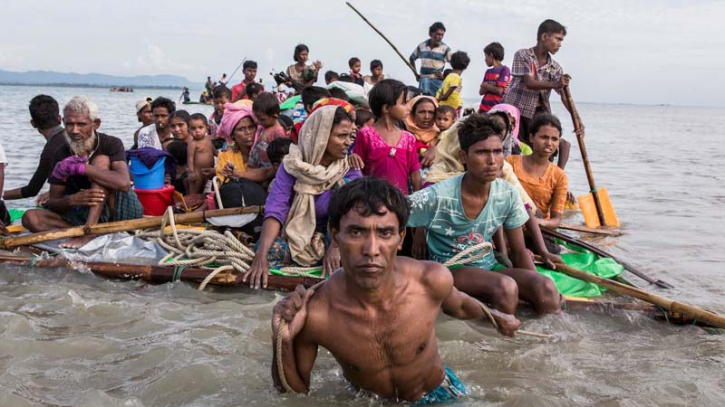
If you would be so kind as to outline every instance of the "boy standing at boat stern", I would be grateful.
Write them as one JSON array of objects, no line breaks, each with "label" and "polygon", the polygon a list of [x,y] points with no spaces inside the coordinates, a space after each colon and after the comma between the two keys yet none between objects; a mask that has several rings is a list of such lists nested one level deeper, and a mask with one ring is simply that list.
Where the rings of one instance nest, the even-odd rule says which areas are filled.
[{"label": "boy standing at boat stern", "polygon": [[[357,388],[394,401],[408,401],[422,404],[456,399],[466,394],[465,386],[441,360],[436,344],[435,321],[440,311],[460,319],[484,318],[483,310],[475,300],[455,289],[451,275],[442,265],[397,256],[397,251],[402,245],[409,212],[408,202],[401,191],[384,180],[365,177],[350,182],[335,192],[329,205],[329,228],[332,245],[339,247],[342,267],[332,274],[321,286],[307,290],[301,286],[274,306],[272,377],[279,390],[303,393],[309,392],[311,373],[320,345],[331,352],[340,365],[345,378]],[[512,316],[493,311],[501,333],[512,336],[521,323]]]},{"label": "boy standing at boat stern", "polygon": [[489,68],[485,73],[483,80],[480,86],[479,93],[482,97],[479,112],[486,113],[494,106],[500,103],[507,89],[511,79],[511,72],[508,66],[502,64],[504,57],[504,49],[502,45],[496,41],[484,47],[485,63]]}]

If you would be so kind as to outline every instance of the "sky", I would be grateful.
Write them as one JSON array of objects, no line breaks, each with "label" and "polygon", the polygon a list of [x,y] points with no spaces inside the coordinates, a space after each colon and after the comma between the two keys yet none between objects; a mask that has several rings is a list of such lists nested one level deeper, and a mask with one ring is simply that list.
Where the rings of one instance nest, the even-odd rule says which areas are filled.
[{"label": "sky", "polygon": [[[223,73],[231,74],[244,57],[259,62],[259,75],[269,87],[274,82],[268,72],[284,70],[291,63],[294,46],[300,42],[309,46],[311,60],[323,61],[323,70],[346,72],[349,57],[361,58],[365,74],[372,59],[382,59],[386,74],[412,85],[413,74],[386,43],[340,0],[281,1],[219,0],[94,1],[0,0],[5,35],[0,36],[0,69],[15,71],[39,70],[120,75],[175,74],[202,84],[208,74],[215,80]],[[725,51],[725,0],[640,0],[536,1],[436,0],[352,0],[353,4],[395,44],[406,59],[418,43],[428,38],[428,26],[438,20],[447,26],[444,41],[454,49],[468,52],[472,62],[462,76],[464,98],[477,98],[478,85],[486,68],[482,48],[490,42],[499,41],[506,49],[504,63],[510,66],[515,50],[535,46],[537,26],[548,17],[566,25],[568,33],[560,51],[554,57],[572,77],[571,89],[575,99],[583,102],[712,106],[725,106]],[[233,81],[243,79],[239,71]]]}]

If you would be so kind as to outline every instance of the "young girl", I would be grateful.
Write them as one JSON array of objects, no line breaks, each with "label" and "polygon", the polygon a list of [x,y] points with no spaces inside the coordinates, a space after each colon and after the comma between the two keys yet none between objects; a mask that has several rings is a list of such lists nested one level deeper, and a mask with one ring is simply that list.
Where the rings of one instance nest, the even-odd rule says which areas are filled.
[{"label": "young girl", "polygon": [[513,167],[515,173],[525,190],[534,202],[544,218],[539,220],[540,227],[555,228],[559,226],[564,208],[567,194],[568,184],[567,176],[563,170],[549,161],[550,157],[558,148],[562,130],[560,122],[555,116],[547,113],[536,116],[531,124],[529,139],[533,154],[526,156],[519,156],[511,155],[506,159]]},{"label": "young girl", "polygon": [[172,114],[169,122],[170,124],[171,133],[173,137],[163,141],[162,145],[165,150],[168,150],[168,145],[175,140],[179,140],[184,142],[188,142],[189,136],[189,129],[188,124],[190,117],[189,113],[184,110],[179,110]]},{"label": "young girl", "polygon": [[[386,79],[379,82],[369,93],[369,104],[377,120],[372,126],[364,127],[358,131],[353,152],[362,158],[364,165],[363,174],[386,179],[407,195],[422,188],[422,183],[415,136],[409,132],[401,130],[395,123],[405,119],[409,113],[409,109],[406,103],[407,94],[405,85],[397,80]],[[409,185],[409,178],[412,184],[412,191]]]},{"label": "young girl", "polygon": [[187,158],[189,187],[188,194],[195,194],[203,193],[206,182],[206,178],[202,173],[203,169],[214,167],[214,156],[215,150],[208,133],[208,123],[206,118],[203,114],[197,113],[191,116],[189,122],[191,137],[188,141],[188,147]]}]

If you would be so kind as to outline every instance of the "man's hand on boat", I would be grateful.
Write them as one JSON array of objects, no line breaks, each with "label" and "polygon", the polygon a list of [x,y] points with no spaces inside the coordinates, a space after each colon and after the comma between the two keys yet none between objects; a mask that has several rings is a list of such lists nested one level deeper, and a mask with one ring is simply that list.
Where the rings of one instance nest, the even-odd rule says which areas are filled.
[{"label": "man's hand on boat", "polygon": [[339,268],[341,264],[341,258],[339,248],[333,246],[329,246],[323,260],[322,275],[320,277],[325,278]]},{"label": "man's hand on boat", "polygon": [[556,263],[564,263],[563,259],[559,256],[558,255],[548,252],[541,255],[541,256],[544,261],[544,266],[549,269],[552,270],[556,270]]},{"label": "man's hand on boat", "polygon": [[242,280],[245,284],[248,280],[250,288],[258,289],[261,286],[266,288],[269,272],[269,264],[266,256],[255,255],[255,256],[249,269],[244,275]]},{"label": "man's hand on boat", "polygon": [[90,188],[76,193],[69,196],[71,202],[71,206],[95,206],[104,202],[105,198],[105,194],[104,190],[96,188]]},{"label": "man's hand on boat", "polygon": [[49,190],[38,195],[36,199],[36,205],[40,207],[43,207],[48,202],[49,198]]},{"label": "man's hand on boat", "polygon": [[[303,285],[298,285],[294,291],[286,296],[275,305],[273,309],[272,329],[273,335],[273,341],[277,339],[278,335],[282,335],[282,341],[288,343],[294,339],[304,326],[307,316],[308,304],[315,290],[310,289],[305,289]],[[280,331],[280,327],[282,320],[287,323],[286,329]]]}]

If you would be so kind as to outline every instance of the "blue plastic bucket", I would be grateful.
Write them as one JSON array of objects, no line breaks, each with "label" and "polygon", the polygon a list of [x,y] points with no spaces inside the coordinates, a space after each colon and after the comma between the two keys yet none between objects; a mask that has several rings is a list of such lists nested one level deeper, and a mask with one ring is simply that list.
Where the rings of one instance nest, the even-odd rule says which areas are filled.
[{"label": "blue plastic bucket", "polygon": [[164,166],[166,157],[162,157],[155,163],[153,167],[149,169],[142,161],[135,157],[130,157],[130,162],[129,171],[133,178],[135,188],[145,190],[153,190],[163,188],[164,184],[165,166]]}]

